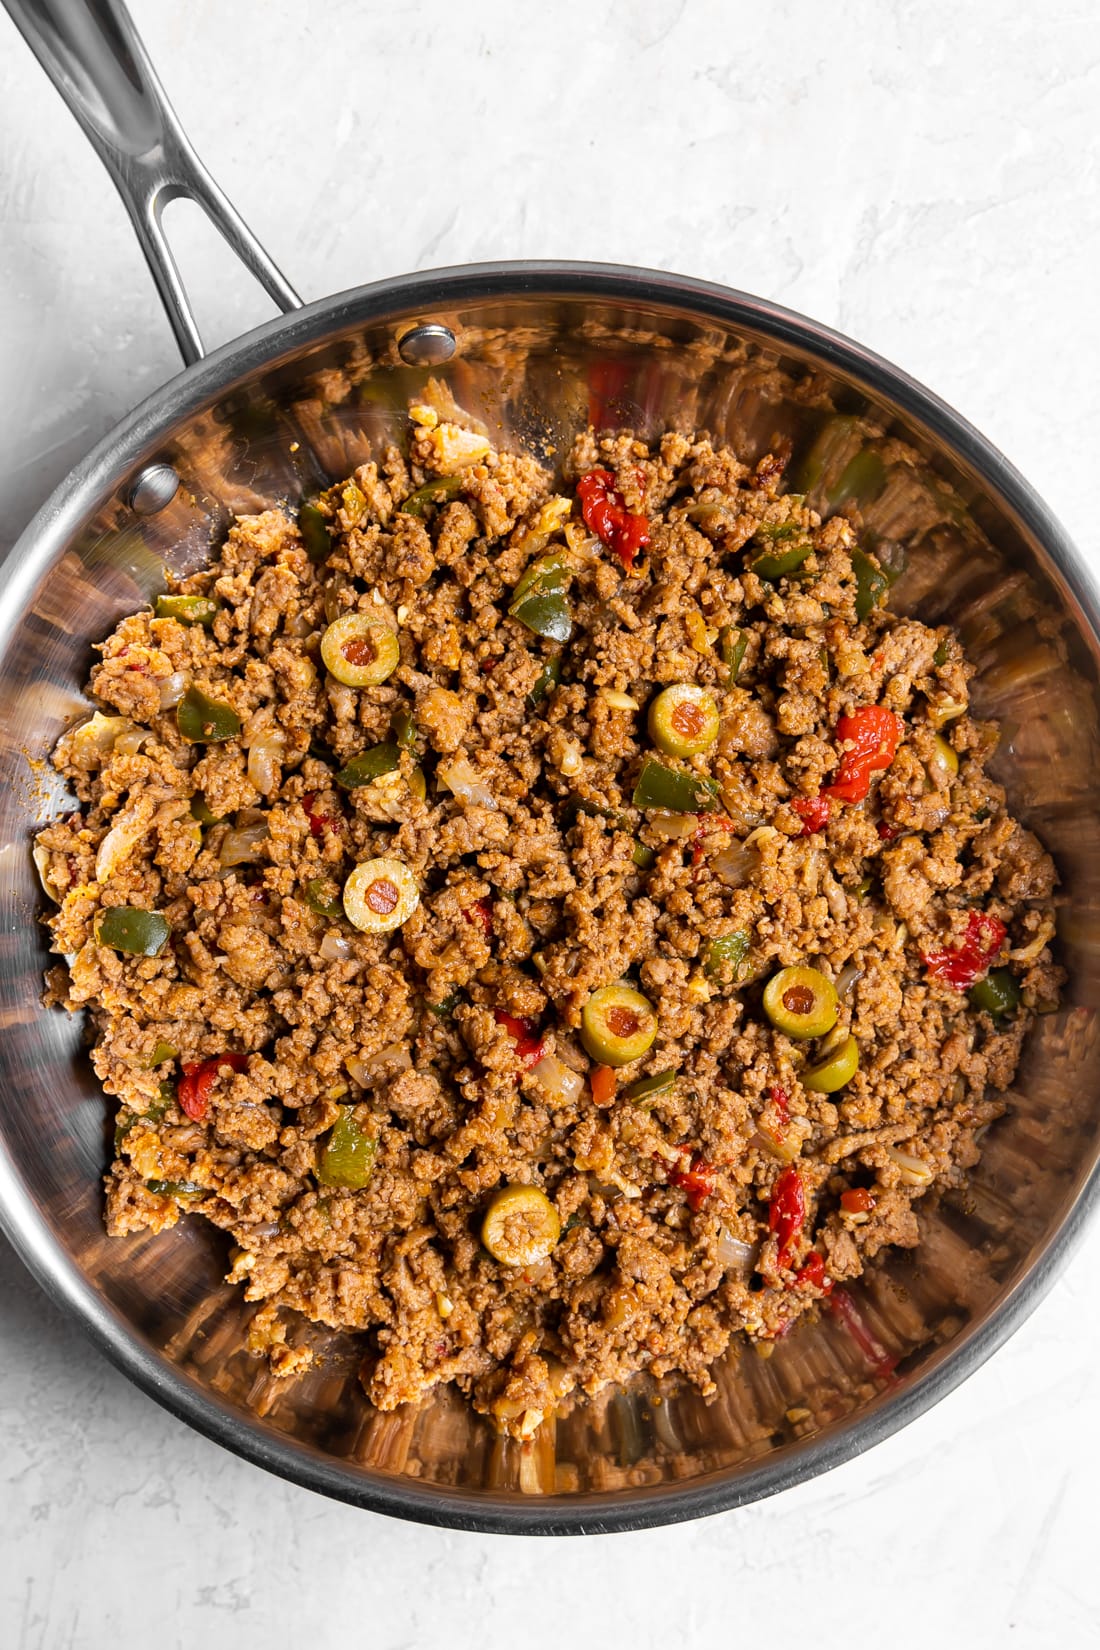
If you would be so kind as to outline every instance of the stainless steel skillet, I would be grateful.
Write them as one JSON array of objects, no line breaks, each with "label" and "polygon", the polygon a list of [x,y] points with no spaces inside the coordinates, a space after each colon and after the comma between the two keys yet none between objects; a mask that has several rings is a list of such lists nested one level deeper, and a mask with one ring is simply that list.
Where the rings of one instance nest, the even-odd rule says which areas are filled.
[{"label": "stainless steel skillet", "polygon": [[[1100,821],[1096,802],[1099,603],[1094,582],[1051,514],[1003,459],[957,415],[895,368],[816,324],[746,295],[656,272],[569,264],[505,264],[438,271],[362,288],[303,307],[188,148],[124,10],[112,0],[5,0],[10,11],[105,161],[125,200],[189,365],[105,439],[42,508],[0,574],[0,1221],[31,1269],[127,1373],[175,1414],[258,1464],[349,1502],[428,1522],[521,1533],[575,1533],[628,1528],[702,1515],[774,1492],[864,1449],[920,1412],[976,1367],[1028,1313],[1080,1228],[1097,1188]],[[979,663],[982,700],[1011,730],[1001,764],[1014,801],[1058,854],[1067,898],[1062,938],[1073,981],[1067,1008],[1039,1023],[1006,1120],[992,1131],[968,1195],[926,1211],[922,1248],[890,1259],[857,1296],[855,1320],[830,1318],[781,1342],[771,1359],[730,1361],[710,1407],[687,1395],[655,1406],[646,1390],[609,1394],[546,1429],[531,1447],[503,1443],[447,1394],[414,1414],[376,1415],[356,1388],[354,1348],[332,1336],[317,1369],[281,1390],[263,1379],[242,1349],[247,1307],[222,1282],[224,1255],[216,1233],[188,1225],[151,1240],[108,1241],[101,1230],[100,1175],[106,1158],[105,1105],[80,1051],[79,1027],[39,1003],[44,961],[27,833],[58,799],[38,762],[78,710],[92,643],[159,585],[161,564],[194,565],[234,512],[289,498],[355,463],[392,428],[431,370],[503,440],[560,450],[590,416],[656,431],[673,423],[703,425],[753,455],[786,438],[822,509],[857,497],[869,527],[906,568],[899,599],[962,626]],[[286,314],[207,358],[162,230],[161,208],[179,193],[198,200]],[[1060,641],[1036,620],[1036,599],[1062,622]]]}]

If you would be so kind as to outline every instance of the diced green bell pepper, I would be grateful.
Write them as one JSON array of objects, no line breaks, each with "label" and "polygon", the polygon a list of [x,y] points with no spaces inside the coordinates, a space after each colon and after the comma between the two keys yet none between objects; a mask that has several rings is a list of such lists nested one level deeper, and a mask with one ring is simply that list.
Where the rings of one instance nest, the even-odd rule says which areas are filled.
[{"label": "diced green bell pepper", "polygon": [[1021,1000],[1021,991],[1016,978],[1009,969],[999,968],[992,971],[972,986],[969,992],[969,1001],[975,1008],[988,1012],[995,1017],[1010,1015],[1019,1007]]},{"label": "diced green bell pepper", "polygon": [[556,653],[546,661],[540,674],[527,696],[527,703],[530,709],[537,709],[545,700],[560,680],[561,668],[561,655]]},{"label": "diced green bell pepper", "polygon": [[571,638],[573,627],[572,616],[565,594],[567,575],[564,565],[556,554],[537,559],[527,568],[514,589],[509,610],[510,615],[516,617],[534,633],[551,640],[564,643]]},{"label": "diced green bell pepper", "polygon": [[155,957],[160,954],[171,932],[171,926],[161,914],[132,907],[110,907],[102,912],[96,932],[97,943],[132,955]]},{"label": "diced green bell pepper", "polygon": [[170,618],[186,625],[200,625],[209,630],[221,605],[216,601],[201,596],[163,594],[156,597],[154,605],[155,618]]},{"label": "diced green bell pepper", "polygon": [[332,537],[327,518],[314,501],[304,501],[299,508],[298,517],[298,529],[310,559],[314,564],[324,562],[332,552]]},{"label": "diced green bell pepper", "polygon": [[633,1103],[654,1097],[671,1089],[679,1076],[678,1069],[669,1069],[635,1081],[622,1090],[622,1098]]},{"label": "diced green bell pepper", "polygon": [[872,450],[865,449],[856,453],[848,462],[834,487],[827,495],[830,507],[835,509],[849,500],[854,500],[863,506],[870,504],[880,495],[886,485],[886,468],[880,456]]},{"label": "diced green bell pepper", "polygon": [[646,809],[655,808],[677,813],[696,813],[715,811],[720,805],[720,795],[717,784],[711,779],[669,768],[653,759],[647,759],[642,768],[633,795],[633,805]]},{"label": "diced green bell pepper", "polygon": [[234,738],[240,733],[241,719],[228,703],[210,698],[193,684],[177,705],[176,719],[179,731],[184,738],[193,743],[220,742]]},{"label": "diced green bell pepper", "polygon": [[852,567],[856,577],[856,612],[858,621],[864,620],[885,594],[889,586],[889,581],[886,575],[864,551],[857,547],[851,554]]},{"label": "diced green bell pepper", "polygon": [[413,750],[416,744],[418,735],[417,726],[410,712],[403,708],[395,714],[393,721],[393,732],[396,743],[403,748]]},{"label": "diced green bell pepper", "polygon": [[763,580],[773,582],[782,577],[789,576],[798,570],[811,554],[813,547],[809,540],[805,539],[802,543],[796,544],[786,550],[768,550],[756,556],[749,564],[751,571]]},{"label": "diced green bell pepper", "polygon": [[719,654],[728,671],[728,686],[732,687],[736,684],[748,645],[749,637],[748,632],[726,626],[721,629],[719,636]]},{"label": "diced green bell pepper", "polygon": [[400,753],[396,744],[392,742],[385,742],[355,756],[348,763],[336,776],[336,783],[346,789],[352,789],[369,784],[384,775],[397,769],[400,764]]},{"label": "diced green bell pepper", "polygon": [[433,478],[424,484],[407,497],[400,507],[400,512],[419,517],[424,517],[428,505],[441,503],[452,499],[461,491],[462,477],[456,474]]},{"label": "diced green bell pepper", "polygon": [[318,915],[334,918],[344,915],[340,887],[335,880],[325,876],[312,878],[307,885],[305,899],[307,906]]}]

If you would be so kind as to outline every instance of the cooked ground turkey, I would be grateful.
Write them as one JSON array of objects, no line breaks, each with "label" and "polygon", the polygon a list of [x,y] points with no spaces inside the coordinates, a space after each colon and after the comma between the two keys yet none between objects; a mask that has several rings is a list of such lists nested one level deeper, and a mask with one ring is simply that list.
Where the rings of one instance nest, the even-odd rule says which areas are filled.
[{"label": "cooked ground turkey", "polygon": [[[783,487],[781,459],[750,467],[703,437],[582,436],[556,479],[529,455],[493,451],[475,432],[414,406],[409,438],[321,497],[309,525],[278,509],[237,520],[211,567],[174,588],[218,604],[210,627],[144,611],[125,619],[103,645],[89,688],[104,712],[63,739],[54,758],[80,808],[36,837],[55,950],[70,960],[50,973],[50,1001],[90,1015],[95,1071],[118,1102],[115,1158],[107,1177],[107,1229],[121,1238],[199,1215],[232,1234],[232,1276],[258,1308],[249,1344],[287,1374],[312,1356],[292,1316],[363,1332],[363,1387],[386,1410],[452,1380],[503,1428],[524,1437],[568,1398],[648,1370],[712,1390],[711,1367],[737,1335],[766,1344],[859,1272],[883,1246],[917,1244],[919,1198],[963,1179],[1011,1081],[1033,1015],[1056,1002],[1061,974],[1050,958],[1054,866],[984,771],[998,732],[966,713],[969,669],[954,633],[887,612],[876,563],[847,519],[821,520]],[[626,980],[656,1009],[657,1038],[639,1061],[600,1075],[578,1037],[590,993]],[[561,1226],[550,1253],[528,1265],[501,1263],[482,1243],[482,1221],[502,1187],[542,1188]],[[840,718],[874,705],[895,713],[901,744],[864,799],[812,804],[841,772]],[[354,689],[328,675],[319,651],[326,625],[360,611],[397,632],[401,662],[381,684]],[[839,1021],[826,1039],[795,1040],[769,1022],[761,993],[779,968],[811,965],[839,988]],[[355,866],[379,855],[402,862],[420,902],[396,931],[362,933],[342,916],[338,895]],[[646,708],[668,683],[704,686],[721,714],[717,743],[690,759],[655,753]],[[524,569],[549,555],[573,633],[564,645],[536,634],[508,609]],[[638,773],[649,758],[713,782],[684,813],[635,805]],[[163,914],[171,930],[158,955],[142,956],[97,941],[103,911],[119,907]],[[636,537],[634,566],[585,523],[575,485],[596,468],[615,478],[594,490]],[[193,683],[240,719],[237,737],[189,742],[174,707]],[[972,1005],[965,984],[992,964],[1013,974],[1020,1005],[997,1016]],[[813,1092],[801,1078],[852,1034],[859,1068],[837,1092]],[[355,756],[396,739],[396,767],[351,789],[335,777]],[[977,912],[997,943],[959,983],[925,959],[965,956]],[[754,561],[803,551],[788,573],[753,569]],[[359,1168],[333,1169],[334,1129]],[[674,1072],[658,1093],[632,1095],[639,1079]]]}]

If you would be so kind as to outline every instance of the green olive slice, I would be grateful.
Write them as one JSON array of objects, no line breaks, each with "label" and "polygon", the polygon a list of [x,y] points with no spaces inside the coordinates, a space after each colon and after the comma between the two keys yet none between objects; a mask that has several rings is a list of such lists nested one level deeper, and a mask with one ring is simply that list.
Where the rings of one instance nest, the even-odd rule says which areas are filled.
[{"label": "green olive slice", "polygon": [[773,1025],[793,1038],[802,1039],[822,1036],[832,1029],[838,1017],[838,1002],[835,987],[821,972],[808,966],[793,966],[781,970],[768,982],[763,995],[765,1012]]},{"label": "green olive slice", "polygon": [[482,1223],[481,1238],[485,1247],[494,1258],[503,1264],[515,1267],[527,1266],[544,1260],[552,1251],[559,1240],[561,1229],[559,1216],[553,1204],[542,1190],[530,1185],[515,1184],[507,1186],[494,1195]]},{"label": "green olive slice", "polygon": [[356,1119],[353,1106],[340,1106],[340,1113],[318,1162],[316,1177],[320,1184],[350,1190],[360,1190],[367,1184],[373,1171],[378,1141],[363,1129]]},{"label": "green olive slice", "polygon": [[379,857],[361,863],[350,875],[344,887],[343,902],[345,914],[355,927],[366,933],[385,933],[400,927],[412,914],[419,903],[419,889],[411,872],[402,861],[391,857]]},{"label": "green olive slice", "polygon": [[689,683],[676,683],[659,692],[649,708],[648,721],[650,734],[657,748],[667,755],[685,757],[699,754],[712,746],[718,737],[720,721],[717,705],[709,691]]},{"label": "green olive slice", "polygon": [[397,636],[388,625],[364,613],[348,613],[337,619],[325,629],[321,643],[322,658],[330,674],[342,684],[353,687],[375,686],[388,678],[400,661],[400,646]]},{"label": "green olive slice", "polygon": [[641,1058],[653,1044],[657,1031],[657,1018],[651,1003],[641,993],[627,986],[613,985],[598,989],[589,997],[582,1011],[581,1042],[591,1058],[604,1065],[619,1067]]},{"label": "green olive slice", "polygon": [[859,1051],[855,1036],[849,1035],[829,1057],[804,1072],[801,1079],[804,1088],[816,1093],[831,1094],[845,1086],[855,1074],[859,1065]]}]

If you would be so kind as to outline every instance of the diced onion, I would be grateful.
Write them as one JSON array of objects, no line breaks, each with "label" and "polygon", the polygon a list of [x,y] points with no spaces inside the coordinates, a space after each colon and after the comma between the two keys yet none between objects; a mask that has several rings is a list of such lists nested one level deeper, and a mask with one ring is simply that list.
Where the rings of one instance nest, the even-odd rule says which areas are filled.
[{"label": "diced onion", "polygon": [[853,986],[862,976],[864,972],[863,966],[850,961],[841,971],[835,982],[837,995],[842,1002],[847,996]]},{"label": "diced onion", "polygon": [[105,761],[123,737],[133,741],[127,748],[134,751],[147,736],[147,730],[139,729],[133,721],[126,717],[105,715],[97,710],[90,718],[63,736],[57,747],[58,759],[81,769],[98,766]]},{"label": "diced onion", "polygon": [[285,738],[280,732],[266,733],[249,747],[247,763],[247,776],[251,783],[265,796],[271,795],[278,786],[282,759],[285,751]]},{"label": "diced onion", "polygon": [[353,1055],[345,1062],[347,1071],[359,1085],[366,1088],[387,1080],[412,1067],[411,1051],[405,1046],[394,1042],[365,1060]]},{"label": "diced onion", "polygon": [[437,779],[462,801],[495,810],[498,805],[492,793],[479,778],[473,767],[465,758],[458,757],[439,764],[437,768]]},{"label": "diced onion", "polygon": [[130,855],[137,844],[145,834],[148,826],[148,812],[135,806],[125,810],[100,843],[96,856],[95,873],[98,882],[107,881],[113,873]]},{"label": "diced onion", "polygon": [[347,960],[354,956],[354,947],[350,939],[336,930],[328,930],[322,938],[319,948],[319,954],[323,960],[328,961]]},{"label": "diced onion", "polygon": [[734,1270],[741,1278],[747,1278],[753,1267],[754,1250],[752,1245],[734,1237],[724,1224],[719,1230],[716,1253],[720,1265],[727,1270]]},{"label": "diced onion", "polygon": [[242,810],[237,825],[227,833],[219,849],[219,864],[224,868],[230,868],[237,865],[255,863],[261,858],[261,845],[268,836],[269,832],[267,817],[254,810]]},{"label": "diced onion", "polygon": [[893,1146],[886,1146],[886,1154],[897,1167],[903,1180],[910,1185],[927,1185],[933,1178],[933,1169],[920,1158]]},{"label": "diced onion", "polygon": [[584,1088],[584,1078],[564,1064],[555,1054],[547,1054],[531,1068],[533,1074],[553,1097],[559,1098],[570,1104],[576,1102]]},{"label": "diced onion", "polygon": [[186,692],[188,684],[186,676],[182,672],[176,671],[159,681],[160,708],[164,710],[172,708],[179,704]]},{"label": "diced onion", "polygon": [[758,859],[754,849],[748,847],[743,843],[735,842],[709,859],[709,866],[714,875],[729,888],[740,888],[747,884],[757,867]]},{"label": "diced onion", "polygon": [[48,870],[50,859],[50,851],[42,845],[35,845],[32,851],[32,856],[39,878],[41,886],[47,897],[56,903],[60,903],[61,895],[49,877]]},{"label": "diced onion", "polygon": [[699,822],[697,816],[690,814],[664,813],[653,813],[647,820],[647,825],[653,835],[667,841],[682,840],[691,836],[698,827]]}]

